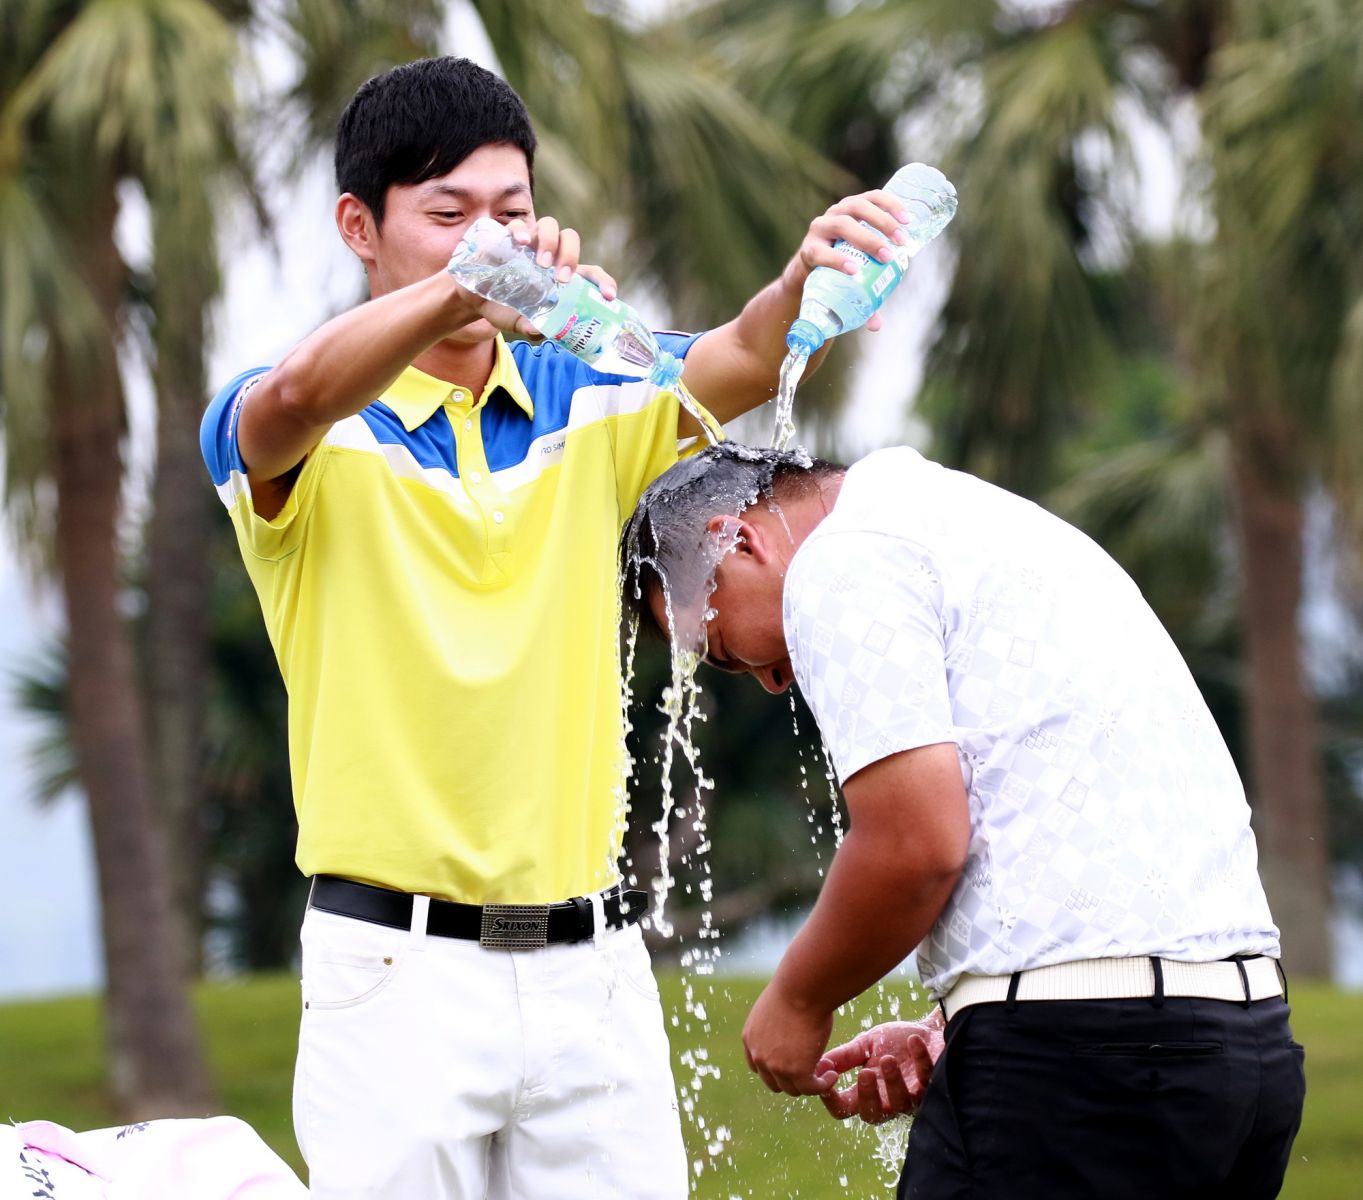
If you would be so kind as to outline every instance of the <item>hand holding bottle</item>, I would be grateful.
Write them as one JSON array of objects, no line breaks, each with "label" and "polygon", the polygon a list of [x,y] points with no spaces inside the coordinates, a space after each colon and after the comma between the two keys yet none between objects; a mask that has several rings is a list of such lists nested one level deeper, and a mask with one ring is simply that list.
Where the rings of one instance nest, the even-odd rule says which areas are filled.
[{"label": "hand holding bottle", "polygon": [[[546,279],[567,284],[576,274],[589,280],[606,299],[613,300],[617,294],[617,284],[614,278],[599,265],[580,263],[580,236],[574,229],[560,226],[556,219],[548,216],[529,222],[518,219],[502,224],[485,217],[474,223],[480,227],[498,224],[506,233],[490,239],[490,232],[483,235],[485,240],[498,240],[508,253],[513,246],[524,261],[533,264]],[[449,273],[480,301],[479,310],[497,328],[536,340],[545,336],[520,310],[483,291],[473,289],[453,271]]]},{"label": "hand holding bottle", "polygon": [[633,309],[606,291],[580,270],[565,272],[561,261],[556,271],[546,261],[548,254],[517,238],[511,226],[504,226],[487,217],[472,222],[448,263],[447,271],[464,287],[478,296],[517,311],[527,320],[532,335],[547,337],[598,371],[652,380],[657,386],[671,388],[680,380],[681,362],[660,348],[655,338]]},{"label": "hand holding bottle", "polygon": [[675,391],[681,404],[711,443],[719,436],[716,425],[682,385],[682,361],[663,348],[635,310],[614,295],[614,281],[608,279],[611,295],[580,269],[564,278],[562,261],[556,272],[546,261],[546,253],[517,238],[510,227],[482,217],[470,225],[446,268],[452,277],[473,294],[518,312],[533,336],[545,336],[598,372],[648,380],[656,387]]},{"label": "hand holding bottle", "polygon": [[[841,199],[812,221],[797,253],[795,262],[803,269],[803,277],[796,281],[801,288],[812,271],[822,267],[855,277],[865,261],[850,252],[855,251],[877,262],[889,262],[895,247],[906,245],[907,236],[901,228],[911,219],[903,200],[881,187]],[[876,313],[866,324],[872,332],[881,326],[880,314]]]},{"label": "hand holding bottle", "polygon": [[864,325],[873,330],[880,328],[880,307],[901,280],[910,259],[951,221],[958,203],[954,186],[936,168],[913,162],[898,170],[883,189],[842,200],[812,224],[797,260],[806,270],[798,316],[786,332],[787,353],[779,377],[773,447],[784,448],[794,435],[793,406],[795,390],[811,356],[830,338]]},{"label": "hand holding bottle", "polygon": [[[851,227],[852,215],[841,213],[831,223],[841,231],[840,240],[826,250],[822,246],[812,247],[811,260],[818,257],[804,283],[799,317],[792,325],[786,340],[791,352],[808,357],[829,338],[865,324],[877,329],[880,307],[900,281],[911,257],[944,229],[956,213],[957,199],[954,187],[939,170],[919,162],[903,166],[877,194],[884,201],[872,207],[857,205],[863,215]],[[886,229],[887,217],[894,225]]]}]

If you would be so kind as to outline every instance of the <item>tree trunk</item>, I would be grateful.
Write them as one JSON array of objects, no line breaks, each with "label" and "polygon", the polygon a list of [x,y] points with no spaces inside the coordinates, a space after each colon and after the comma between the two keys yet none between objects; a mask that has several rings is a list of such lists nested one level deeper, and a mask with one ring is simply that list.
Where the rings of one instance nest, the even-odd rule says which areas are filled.
[{"label": "tree trunk", "polygon": [[154,792],[166,827],[173,915],[181,960],[189,974],[198,975],[202,962],[206,850],[204,768],[205,691],[210,674],[208,648],[210,596],[209,544],[212,492],[199,452],[198,425],[206,402],[204,372],[205,310],[216,288],[216,271],[203,265],[203,248],[175,244],[176,216],[192,206],[192,199],[178,205],[157,205],[156,330],[157,455],[149,535],[147,673]]},{"label": "tree trunk", "polygon": [[[87,795],[98,872],[106,979],[105,1010],[110,1079],[116,1102],[127,1117],[203,1114],[210,1102],[211,1086],[174,946],[164,848],[150,794],[143,717],[131,632],[120,610],[121,568],[117,536],[122,476],[123,405],[111,334],[104,344],[97,369],[80,369],[59,350],[53,354],[52,462],[57,495],[56,557],[65,599],[70,645],[69,685],[73,736],[80,780]],[[99,192],[75,235],[80,262],[112,330],[122,297],[123,271],[112,239],[116,202],[111,185]]]},{"label": "tree trunk", "polygon": [[1299,624],[1303,566],[1302,503],[1298,492],[1261,465],[1267,457],[1261,448],[1241,445],[1236,449],[1233,474],[1241,556],[1241,583],[1247,677],[1246,698],[1251,788],[1260,853],[1260,867],[1273,915],[1282,933],[1283,963],[1290,975],[1325,980],[1331,976],[1330,903],[1327,814],[1321,767],[1317,704],[1304,675]]}]

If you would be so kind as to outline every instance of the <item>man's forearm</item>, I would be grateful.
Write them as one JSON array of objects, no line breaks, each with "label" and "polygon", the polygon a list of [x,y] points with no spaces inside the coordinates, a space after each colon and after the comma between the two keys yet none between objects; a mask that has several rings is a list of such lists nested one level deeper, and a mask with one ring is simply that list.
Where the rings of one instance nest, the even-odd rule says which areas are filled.
[{"label": "man's forearm", "polygon": [[876,982],[895,967],[925,938],[950,897],[960,873],[959,868],[907,861],[905,853],[895,842],[868,836],[858,837],[854,827],[838,850],[813,912],[788,949],[772,981],[790,1001],[822,1013],[829,1013]]},{"label": "man's forearm", "polygon": [[[797,256],[788,264],[782,275],[751,298],[737,317],[705,335],[686,358],[685,383],[718,420],[725,422],[770,400],[776,393],[781,365],[786,355],[785,335],[798,314],[804,281],[809,273]],[[812,356],[806,373],[815,370],[828,351],[827,344]]]},{"label": "man's forearm", "polygon": [[296,346],[254,389],[241,417],[242,452],[253,474],[269,479],[294,467],[328,426],[363,409],[385,390],[402,371],[431,346],[480,315],[477,300],[442,273],[363,304],[330,320]]}]

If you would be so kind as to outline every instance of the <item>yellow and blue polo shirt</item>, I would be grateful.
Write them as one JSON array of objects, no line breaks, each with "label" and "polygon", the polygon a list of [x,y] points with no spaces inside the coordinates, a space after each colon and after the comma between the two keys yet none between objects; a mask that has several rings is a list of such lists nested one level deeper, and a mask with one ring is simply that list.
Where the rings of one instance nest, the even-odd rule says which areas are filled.
[{"label": "yellow and blue polo shirt", "polygon": [[[201,425],[202,450],[217,490],[228,509],[288,691],[291,769],[299,830],[297,861],[304,874],[328,873],[469,903],[544,903],[596,891],[618,879],[623,773],[617,538],[644,487],[677,458],[678,399],[643,381],[598,373],[552,344],[507,343],[497,339],[495,368],[481,397],[409,367],[371,406],[335,424],[306,460],[284,509],[271,521],[256,515],[235,434],[242,399],[266,367],[239,374],[212,402]],[[682,357],[695,337],[659,335],[663,348]]]}]

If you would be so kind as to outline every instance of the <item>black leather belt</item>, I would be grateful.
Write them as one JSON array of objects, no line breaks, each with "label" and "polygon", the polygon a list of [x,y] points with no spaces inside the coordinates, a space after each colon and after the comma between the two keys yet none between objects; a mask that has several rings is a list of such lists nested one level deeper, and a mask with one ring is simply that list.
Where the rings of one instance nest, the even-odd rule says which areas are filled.
[{"label": "black leather belt", "polygon": [[[594,934],[593,906],[587,897],[578,898],[546,905],[471,905],[431,899],[426,928],[428,934],[479,941],[486,948],[517,950],[541,948],[549,944],[572,943],[590,939]],[[408,929],[412,926],[412,895],[323,874],[313,878],[308,907],[394,928]],[[613,929],[637,922],[647,909],[647,894],[641,891],[625,891],[618,885],[602,894],[605,923]]]}]

